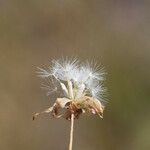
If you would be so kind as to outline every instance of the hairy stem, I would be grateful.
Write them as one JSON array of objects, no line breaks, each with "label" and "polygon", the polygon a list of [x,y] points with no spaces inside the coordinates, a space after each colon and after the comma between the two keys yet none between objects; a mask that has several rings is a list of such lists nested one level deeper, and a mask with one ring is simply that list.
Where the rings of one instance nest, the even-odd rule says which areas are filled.
[{"label": "hairy stem", "polygon": [[72,150],[73,141],[73,137],[74,123],[74,114],[72,112],[71,117],[71,122],[70,135],[70,139],[69,146],[69,150]]}]

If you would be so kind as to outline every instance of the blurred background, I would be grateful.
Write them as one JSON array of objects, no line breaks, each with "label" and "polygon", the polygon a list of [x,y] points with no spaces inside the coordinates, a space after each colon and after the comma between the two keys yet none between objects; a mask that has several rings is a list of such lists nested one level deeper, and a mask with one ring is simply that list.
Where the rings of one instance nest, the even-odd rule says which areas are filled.
[{"label": "blurred background", "polygon": [[36,75],[36,67],[48,66],[53,58],[59,58],[63,56],[71,57],[76,56],[81,60],[89,60],[94,59],[107,69],[107,79],[105,83],[108,89],[107,98],[109,102],[104,113],[104,119],[101,119],[97,116],[83,116],[75,122],[75,128],[73,150],[150,150],[150,52],[150,1],[142,0],[24,0],[0,0],[0,150],[68,150],[70,122],[63,119],[52,119],[47,116],[39,117],[36,121],[32,121],[32,115],[36,112],[41,111],[52,104],[51,97],[47,97],[44,91],[40,90],[40,80]]}]

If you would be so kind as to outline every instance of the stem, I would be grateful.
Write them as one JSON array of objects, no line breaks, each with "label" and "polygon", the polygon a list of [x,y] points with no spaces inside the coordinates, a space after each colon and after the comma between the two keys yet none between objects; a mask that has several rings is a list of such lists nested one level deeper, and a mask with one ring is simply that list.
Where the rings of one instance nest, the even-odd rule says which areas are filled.
[{"label": "stem", "polygon": [[69,150],[72,150],[73,141],[73,137],[74,123],[74,114],[72,112],[71,117],[71,122],[70,135],[70,139],[69,146]]}]

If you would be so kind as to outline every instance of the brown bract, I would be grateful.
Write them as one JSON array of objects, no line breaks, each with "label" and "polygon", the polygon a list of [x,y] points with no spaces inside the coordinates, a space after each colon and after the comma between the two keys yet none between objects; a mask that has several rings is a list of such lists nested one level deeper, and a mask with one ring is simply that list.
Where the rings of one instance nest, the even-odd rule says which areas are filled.
[{"label": "brown bract", "polygon": [[98,114],[102,119],[103,117],[103,115],[104,107],[99,100],[92,97],[85,96],[79,99],[72,100],[67,98],[57,98],[57,99],[53,106],[47,109],[40,113],[36,113],[33,117],[33,120],[39,115],[44,113],[48,113],[52,114],[53,117],[58,118],[62,117],[68,120],[72,119],[71,118],[71,114],[74,114],[74,119],[78,119],[81,114],[86,112],[94,114]]}]

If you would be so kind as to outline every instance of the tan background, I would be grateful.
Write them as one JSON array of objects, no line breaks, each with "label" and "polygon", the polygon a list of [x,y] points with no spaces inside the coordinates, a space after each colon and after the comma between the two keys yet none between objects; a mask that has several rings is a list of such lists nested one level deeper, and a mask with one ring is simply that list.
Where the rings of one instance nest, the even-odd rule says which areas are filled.
[{"label": "tan background", "polygon": [[90,59],[94,59],[103,64],[108,72],[106,83],[108,90],[107,98],[109,102],[106,109],[103,121],[96,116],[83,117],[75,122],[75,127],[74,150],[150,150],[150,67],[150,2],[145,0],[0,0],[0,150],[66,150],[69,142],[69,122],[62,119],[58,120],[48,118],[46,116],[35,121],[31,120],[33,112],[41,111],[52,103],[51,98],[46,96],[45,92],[40,89],[40,82],[35,73],[37,65],[41,67],[49,64],[52,58],[58,58],[62,56],[77,56],[80,60]]}]

